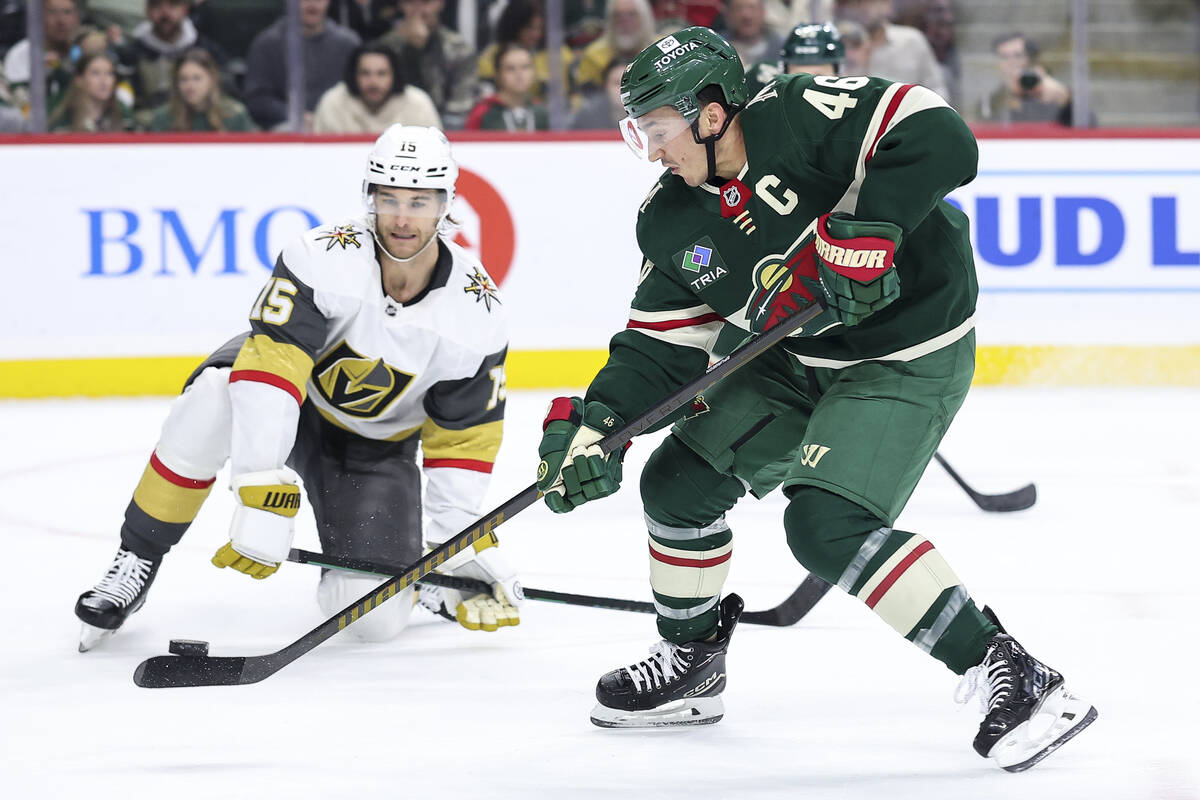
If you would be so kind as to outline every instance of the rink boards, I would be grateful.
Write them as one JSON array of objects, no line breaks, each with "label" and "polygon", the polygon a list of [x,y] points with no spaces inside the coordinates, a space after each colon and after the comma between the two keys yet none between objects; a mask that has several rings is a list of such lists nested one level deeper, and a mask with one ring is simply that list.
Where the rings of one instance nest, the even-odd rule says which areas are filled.
[{"label": "rink boards", "polygon": [[[0,296],[0,397],[172,393],[201,356],[245,326],[246,314],[284,241],[302,230],[358,214],[366,141],[239,136],[218,140],[33,138],[0,140],[0,237],[5,290]],[[1200,138],[1105,131],[1106,138],[981,138],[980,177],[950,197],[970,216],[981,292],[978,315],[979,383],[1115,383],[1200,384],[1200,228]],[[455,240],[480,256],[499,284],[512,327],[509,384],[517,389],[585,384],[602,362],[607,339],[623,326],[641,262],[633,235],[637,209],[658,171],[632,158],[618,140],[555,134],[544,138],[454,137],[461,168]]]}]

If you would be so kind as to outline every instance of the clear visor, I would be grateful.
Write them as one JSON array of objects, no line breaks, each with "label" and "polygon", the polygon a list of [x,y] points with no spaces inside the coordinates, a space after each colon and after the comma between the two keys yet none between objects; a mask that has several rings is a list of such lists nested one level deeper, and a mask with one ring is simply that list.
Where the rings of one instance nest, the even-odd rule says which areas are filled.
[{"label": "clear visor", "polygon": [[674,139],[689,129],[692,125],[673,107],[661,107],[637,118],[629,116],[620,122],[620,129],[625,142],[638,158],[649,161],[656,160],[663,148]]},{"label": "clear visor", "polygon": [[405,189],[390,187],[378,187],[366,193],[365,204],[368,214],[396,217],[421,218],[440,218],[445,211],[445,193],[439,189]]}]

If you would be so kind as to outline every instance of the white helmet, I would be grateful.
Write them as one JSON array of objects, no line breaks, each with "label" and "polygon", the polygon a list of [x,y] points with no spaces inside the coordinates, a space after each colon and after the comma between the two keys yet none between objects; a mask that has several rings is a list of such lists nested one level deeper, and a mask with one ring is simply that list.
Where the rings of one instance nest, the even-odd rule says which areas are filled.
[{"label": "white helmet", "polygon": [[396,125],[386,129],[375,142],[368,157],[362,191],[364,204],[371,211],[370,185],[436,189],[445,191],[446,199],[442,220],[448,215],[455,196],[455,187],[459,170],[451,154],[449,142],[441,130],[433,127]]}]

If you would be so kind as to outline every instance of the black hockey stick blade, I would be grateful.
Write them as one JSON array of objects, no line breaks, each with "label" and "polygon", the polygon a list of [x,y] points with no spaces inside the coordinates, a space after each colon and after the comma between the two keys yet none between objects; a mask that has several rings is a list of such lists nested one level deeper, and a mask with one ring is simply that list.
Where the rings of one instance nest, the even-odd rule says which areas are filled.
[{"label": "black hockey stick blade", "polygon": [[[522,586],[525,597],[529,599],[583,607],[653,614],[657,611],[651,602],[571,593]],[[740,621],[758,625],[779,626],[792,625],[811,609],[824,593],[811,597],[812,589],[807,587],[807,581],[779,606],[761,611],[743,613]],[[390,576],[402,573],[404,569],[376,562],[318,553],[294,548],[289,552],[288,561],[381,576]],[[418,582],[462,590],[489,593],[492,588],[483,581],[467,578],[431,573]]]},{"label": "black hockey stick blade", "polygon": [[984,494],[977,491],[967,484],[940,453],[935,453],[934,457],[947,473],[982,511],[1002,513],[1024,510],[1031,507],[1036,503],[1037,495],[1036,486],[1032,483],[1008,493],[998,494]]},{"label": "black hockey stick blade", "polygon": [[811,611],[830,589],[832,585],[814,574],[810,573],[793,593],[775,608],[764,611],[744,612],[740,617],[741,622],[779,627],[787,627],[795,624]]},{"label": "black hockey stick blade", "polygon": [[[199,656],[158,656],[144,661],[134,673],[135,684],[147,688],[165,688],[243,684],[258,682],[282,669],[404,589],[431,573],[448,560],[536,502],[542,496],[535,482],[426,555],[402,574],[395,576],[287,646],[271,654],[238,658]],[[598,445],[604,453],[612,453],[736,370],[799,330],[823,311],[821,305],[813,304],[745,343],[728,356],[710,366],[708,370],[600,441]]]}]

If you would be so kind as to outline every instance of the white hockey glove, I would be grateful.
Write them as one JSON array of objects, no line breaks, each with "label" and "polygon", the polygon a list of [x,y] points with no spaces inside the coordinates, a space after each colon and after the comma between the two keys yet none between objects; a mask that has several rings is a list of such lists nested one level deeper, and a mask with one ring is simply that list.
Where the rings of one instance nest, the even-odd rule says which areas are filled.
[{"label": "white hockey glove", "polygon": [[[459,590],[421,584],[418,593],[418,602],[429,611],[454,621],[470,630],[497,631],[500,627],[520,625],[519,605],[525,599],[515,572],[498,549],[498,540],[491,534],[475,542],[473,548],[461,552],[447,561],[440,572],[446,574],[477,579],[492,584],[492,594],[481,593],[472,595]],[[428,543],[435,548],[438,543]]]},{"label": "white hockey glove", "polygon": [[269,577],[288,556],[294,534],[294,519],[300,507],[299,477],[292,469],[284,468],[243,474],[232,479],[231,487],[235,495],[236,505],[230,528],[230,542],[219,549],[212,559],[212,563],[219,568],[230,567],[258,579]]}]

